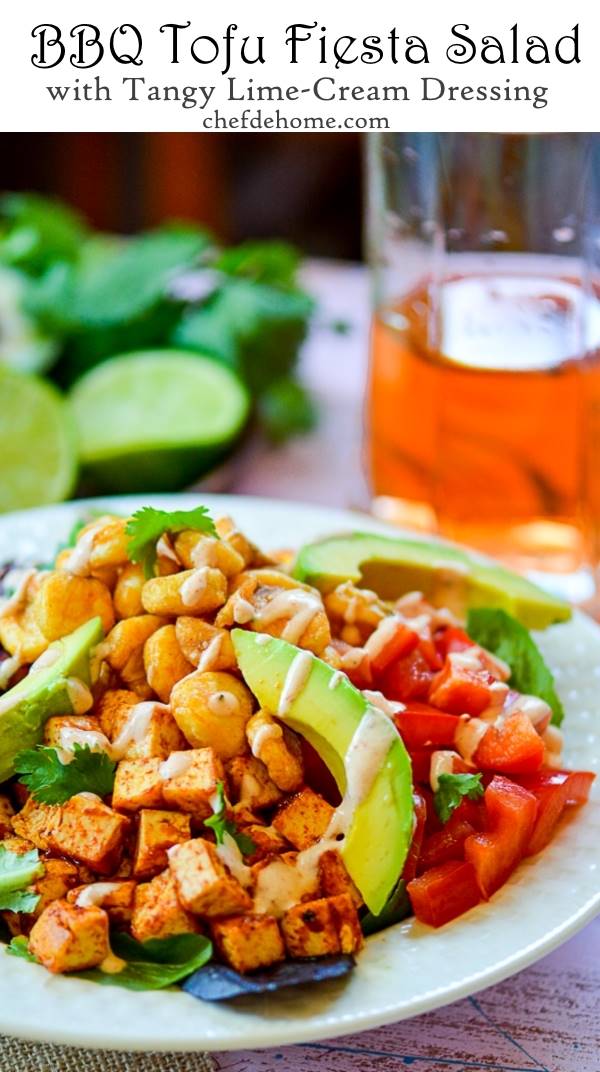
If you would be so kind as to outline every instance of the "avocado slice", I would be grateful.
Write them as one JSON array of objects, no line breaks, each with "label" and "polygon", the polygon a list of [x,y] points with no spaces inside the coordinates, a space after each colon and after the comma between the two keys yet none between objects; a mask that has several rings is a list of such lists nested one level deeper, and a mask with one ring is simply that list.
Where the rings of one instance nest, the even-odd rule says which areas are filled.
[{"label": "avocado slice", "polygon": [[[398,735],[392,739],[388,754],[366,797],[355,810],[345,838],[340,844],[340,851],[348,871],[372,913],[378,915],[400,876],[412,836],[413,820],[411,762],[401,739]],[[312,661],[301,689],[280,718],[314,747],[331,771],[343,796],[346,789],[346,778],[344,760],[355,732],[370,707],[366,699],[344,674],[331,683],[336,672],[327,664],[310,653],[303,653]],[[286,641],[235,628],[232,637],[239,666],[246,682],[263,708],[275,715],[279,712],[281,696],[289,670],[300,650]]]},{"label": "avocado slice", "polygon": [[504,609],[528,628],[543,629],[555,622],[567,621],[572,615],[568,604],[539,588],[524,577],[486,560],[473,556],[457,547],[430,541],[389,537],[366,533],[356,532],[344,536],[328,538],[305,546],[299,551],[294,568],[294,577],[327,592],[346,580],[375,590],[382,599],[395,599],[407,591],[420,590],[435,605],[448,607],[461,615],[469,608],[493,606]]},{"label": "avocado slice", "polygon": [[53,715],[71,713],[72,709],[66,678],[75,677],[89,684],[89,650],[103,638],[101,619],[96,617],[78,628],[72,633],[51,644],[45,653],[43,665],[32,671],[10,690],[0,696],[0,784],[14,773],[13,765],[16,754],[23,749],[33,747],[41,741],[44,722]]}]

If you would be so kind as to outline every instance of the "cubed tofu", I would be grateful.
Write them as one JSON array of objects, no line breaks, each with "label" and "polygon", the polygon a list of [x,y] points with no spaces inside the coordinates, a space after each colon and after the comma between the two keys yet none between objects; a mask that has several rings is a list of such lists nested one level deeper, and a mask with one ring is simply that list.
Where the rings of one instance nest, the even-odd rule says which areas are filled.
[{"label": "cubed tofu", "polygon": [[248,912],[252,907],[252,899],[239,882],[230,873],[220,858],[214,845],[202,838],[196,838],[172,849],[169,853],[169,866],[174,878],[178,896],[181,903],[187,910],[206,917],[216,917]]},{"label": "cubed tofu", "polygon": [[347,872],[339,852],[335,848],[322,853],[319,857],[318,865],[320,885],[323,894],[328,897],[343,894],[349,895],[357,908],[364,903],[361,895]]},{"label": "cubed tofu", "polygon": [[67,635],[89,620],[97,616],[101,618],[103,630],[106,634],[111,630],[114,623],[114,613],[110,591],[104,583],[94,578],[75,576],[67,572],[53,571],[44,577],[34,603],[36,620],[40,630],[50,642]]},{"label": "cubed tofu", "polygon": [[58,899],[48,906],[33,926],[29,941],[29,950],[46,969],[54,973],[61,973],[89,969],[99,966],[109,954],[109,923],[107,913],[97,907],[82,908]]},{"label": "cubed tofu", "polygon": [[40,899],[34,911],[34,915],[38,917],[51,902],[67,898],[69,893],[79,882],[78,870],[75,864],[63,859],[48,858],[43,860],[44,872],[32,885],[33,891],[39,895]]},{"label": "cubed tofu", "polygon": [[185,615],[177,617],[175,624],[177,640],[184,655],[193,666],[203,671],[224,671],[236,669],[237,663],[230,632],[225,629],[219,629],[201,619]]},{"label": "cubed tofu", "polygon": [[165,938],[182,933],[197,933],[201,931],[200,923],[194,916],[183,908],[178,899],[173,876],[169,870],[165,870],[149,882],[138,885],[135,893],[133,917],[131,923],[131,932],[140,943],[153,938]]},{"label": "cubed tofu", "polygon": [[90,898],[90,902],[103,909],[107,914],[112,926],[122,928],[128,925],[132,918],[137,882],[130,880],[121,881],[111,878],[111,882],[94,883],[76,887],[70,890],[66,897],[69,903],[75,904],[81,899]]},{"label": "cubed tofu", "polygon": [[169,807],[193,814],[196,819],[208,818],[213,812],[211,800],[216,792],[219,781],[223,782],[225,777],[223,765],[218,757],[211,748],[202,748],[179,752],[174,752],[164,764],[161,770],[164,802]]},{"label": "cubed tofu", "polygon": [[192,748],[212,748],[221,760],[226,761],[247,751],[245,728],[253,709],[253,696],[244,683],[229,673],[198,670],[189,674],[174,687],[170,697],[170,705],[173,716]]},{"label": "cubed tofu", "polygon": [[164,803],[163,791],[165,783],[161,774],[162,759],[156,757],[141,759],[123,760],[118,763],[113,789],[112,804],[117,810],[128,811],[137,811],[143,808],[160,808]]},{"label": "cubed tofu", "polygon": [[148,878],[168,867],[167,850],[173,846],[189,840],[191,836],[191,823],[189,815],[161,810],[141,809],[140,814],[134,858],[134,875],[138,878]]},{"label": "cubed tofu", "polygon": [[[109,738],[113,744],[118,742],[120,755],[125,745],[124,759],[142,759],[153,758],[166,759],[171,753],[185,748],[187,743],[169,709],[163,704],[150,700],[142,701],[143,706],[139,706],[139,697],[136,697],[136,703],[131,705],[125,700],[119,705],[115,703],[112,717]],[[134,693],[124,692],[124,697],[135,696]]]},{"label": "cubed tofu", "polygon": [[356,909],[350,896],[345,894],[333,897],[323,898],[297,905],[290,909],[284,914],[281,924],[287,950],[292,958],[316,957],[341,953],[350,954],[359,950],[364,942]]},{"label": "cubed tofu", "polygon": [[266,826],[259,824],[250,824],[239,827],[240,831],[251,839],[255,846],[254,852],[247,857],[248,864],[252,865],[259,861],[284,852],[290,847],[282,836],[271,826]]},{"label": "cubed tofu", "polygon": [[22,809],[13,817],[12,826],[16,834],[25,839],[41,850],[48,850],[50,846],[50,836],[60,822],[61,807],[53,805],[36,804],[31,796]]},{"label": "cubed tofu", "polygon": [[11,835],[13,830],[12,821],[14,814],[14,809],[8,797],[4,795],[0,794],[0,840],[7,838]]},{"label": "cubed tofu", "polygon": [[241,804],[253,810],[258,810],[271,807],[279,803],[282,799],[283,794],[271,779],[265,766],[261,761],[252,756],[237,756],[227,764],[227,772],[232,799],[237,804]]},{"label": "cubed tofu", "polygon": [[134,691],[125,689],[108,689],[102,695],[96,705],[95,711],[100,723],[101,730],[111,741],[117,735],[131,710],[139,701],[139,697]]},{"label": "cubed tofu", "polygon": [[62,716],[54,716],[48,719],[44,727],[44,744],[53,747],[62,747],[63,730],[73,730],[96,733],[101,732],[100,723],[98,719],[90,715],[66,715]]},{"label": "cubed tofu", "polygon": [[290,729],[274,719],[266,712],[261,710],[255,713],[248,721],[246,727],[246,735],[253,755],[264,763],[271,779],[280,790],[287,792],[293,792],[299,790],[304,781],[304,773],[300,741]]},{"label": "cubed tofu", "polygon": [[95,872],[104,875],[114,873],[120,862],[130,824],[127,818],[119,814],[96,797],[83,793],[75,796],[59,808],[60,819],[49,835],[49,848],[62,855],[66,855],[80,861]]},{"label": "cubed tofu", "polygon": [[331,820],[334,809],[318,794],[309,787],[305,787],[282,805],[276,813],[272,824],[278,832],[298,850],[306,849],[317,842],[325,833]]},{"label": "cubed tofu", "polygon": [[227,580],[221,570],[206,566],[196,570],[187,570],[167,576],[151,578],[145,582],[142,591],[142,603],[147,613],[170,616],[185,615],[206,615],[223,605],[227,597]]},{"label": "cubed tofu", "polygon": [[147,681],[149,685],[163,703],[168,703],[173,688],[177,683],[193,672],[195,668],[185,657],[177,641],[176,630],[174,624],[169,624],[162,627],[149,637],[144,646],[144,667]]},{"label": "cubed tofu", "polygon": [[273,916],[263,915],[241,915],[225,919],[216,920],[211,923],[211,934],[222,958],[240,973],[245,973],[272,965],[285,959],[285,948],[277,920]]}]

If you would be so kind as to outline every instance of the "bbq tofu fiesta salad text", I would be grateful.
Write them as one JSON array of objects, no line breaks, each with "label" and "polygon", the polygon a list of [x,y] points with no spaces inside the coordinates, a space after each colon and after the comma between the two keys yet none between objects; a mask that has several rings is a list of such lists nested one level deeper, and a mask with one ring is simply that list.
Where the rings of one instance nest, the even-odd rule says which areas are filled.
[{"label": "bbq tofu fiesta salad text", "polygon": [[335,536],[292,552],[262,553],[227,517],[214,521],[202,506],[172,513],[146,507],[127,519],[105,514],[79,524],[50,567],[5,569],[0,614],[0,922],[8,952],[34,961],[51,971],[139,989],[182,984],[196,996],[214,997],[201,981],[225,969],[231,979],[292,970],[289,962],[304,966],[303,979],[349,970],[366,937],[410,915],[436,928],[492,897],[524,858],[545,849],[565,808],[586,802],[593,775],[563,769],[560,698],[530,630],[568,619],[569,608],[516,575],[445,545],[359,534]]}]

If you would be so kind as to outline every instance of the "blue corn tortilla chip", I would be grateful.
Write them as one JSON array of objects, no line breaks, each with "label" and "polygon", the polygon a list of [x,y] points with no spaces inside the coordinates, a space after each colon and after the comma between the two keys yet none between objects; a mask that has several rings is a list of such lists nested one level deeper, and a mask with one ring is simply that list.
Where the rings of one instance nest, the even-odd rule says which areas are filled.
[{"label": "blue corn tortilla chip", "polygon": [[350,955],[336,955],[326,957],[283,963],[272,968],[249,975],[242,975],[229,967],[214,963],[209,964],[195,972],[182,983],[182,988],[192,996],[201,1000],[214,1002],[231,1000],[246,995],[255,995],[274,992],[284,988],[340,978],[352,971],[355,965],[354,957]]}]

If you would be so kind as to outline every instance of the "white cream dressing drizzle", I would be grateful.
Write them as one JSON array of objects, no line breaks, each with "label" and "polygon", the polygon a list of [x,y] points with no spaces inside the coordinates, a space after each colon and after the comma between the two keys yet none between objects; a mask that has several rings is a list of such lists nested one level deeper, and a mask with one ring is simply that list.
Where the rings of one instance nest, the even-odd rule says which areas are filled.
[{"label": "white cream dressing drizzle", "polygon": [[82,791],[75,796],[96,803],[102,803],[102,799],[99,795],[92,792],[86,791]]},{"label": "white cream dressing drizzle", "polygon": [[492,696],[491,702],[485,710],[481,713],[480,718],[486,721],[495,721],[503,709],[510,690],[507,684],[501,681],[495,681],[489,686],[489,690]]},{"label": "white cream dressing drizzle", "polygon": [[14,654],[0,663],[0,689],[6,689],[12,677],[24,664],[19,651]]},{"label": "white cream dressing drizzle", "polygon": [[341,681],[345,680],[346,676],[343,671],[339,670],[335,670],[330,679],[328,683],[328,689],[333,691],[337,688]]},{"label": "white cream dressing drizzle", "polygon": [[179,565],[180,561],[173,547],[170,539],[167,534],[163,534],[156,543],[156,552],[158,556],[168,559]]},{"label": "white cream dressing drizzle", "polygon": [[262,646],[266,645],[273,639],[270,634],[259,633],[256,637],[255,641],[257,645]]},{"label": "white cream dressing drizzle", "polygon": [[218,561],[219,541],[214,537],[207,536],[200,538],[192,550],[190,557],[195,567],[209,566],[214,568],[218,566]]},{"label": "white cream dressing drizzle", "polygon": [[27,589],[32,578],[36,575],[37,571],[34,567],[23,570],[12,570],[4,577],[3,584],[7,587],[14,587],[14,592],[0,603],[0,617],[5,617],[19,610],[25,600]]},{"label": "white cream dressing drizzle", "polygon": [[58,643],[50,645],[33,663],[30,668],[30,674],[51,666],[60,658],[62,651],[62,646]]},{"label": "white cream dressing drizzle", "polygon": [[340,655],[340,660],[342,668],[346,670],[356,669],[362,662],[365,656],[365,649],[358,647],[352,647]]},{"label": "white cream dressing drizzle", "polygon": [[259,798],[262,792],[262,785],[256,776],[250,771],[246,771],[242,777],[240,789],[240,804],[252,804],[255,800]]},{"label": "white cream dressing drizzle", "polygon": [[340,834],[345,835],[351,826],[354,814],[357,808],[368,795],[376,778],[384,764],[393,742],[398,739],[399,735],[392,721],[377,708],[369,705],[352,738],[344,759],[344,764],[346,775],[346,790],[341,803],[334,813],[325,835],[325,840],[332,839]]},{"label": "white cream dressing drizzle", "polygon": [[375,707],[387,717],[392,718],[397,714],[405,710],[406,705],[398,701],[392,701],[386,698],[380,691],[366,689],[361,692],[371,706]]},{"label": "white cream dressing drizzle", "polygon": [[89,528],[84,534],[79,537],[75,546],[61,564],[62,569],[74,575],[83,576],[88,573],[95,537],[105,525],[105,521],[99,521],[89,527]]},{"label": "white cream dressing drizzle", "polygon": [[193,570],[180,587],[180,596],[182,601],[186,607],[193,608],[197,607],[202,601],[208,585],[210,573],[210,567],[203,566]]},{"label": "white cream dressing drizzle", "polygon": [[111,894],[119,889],[122,883],[118,882],[97,882],[89,885],[79,892],[75,902],[76,906],[85,908],[95,906],[101,907],[105,899]]},{"label": "white cream dressing drizzle", "polygon": [[473,763],[473,758],[481,741],[490,727],[490,723],[478,718],[469,718],[465,716],[460,719],[455,733],[454,742],[463,760],[468,763]]},{"label": "white cream dressing drizzle", "polygon": [[366,654],[371,658],[377,657],[394,635],[402,619],[400,615],[396,614],[387,617],[382,620],[367,640],[364,647]]},{"label": "white cream dressing drizzle", "polygon": [[265,744],[270,740],[281,739],[283,735],[283,731],[281,726],[274,722],[265,722],[256,729],[251,731],[248,735],[252,753],[256,758],[261,759]]},{"label": "white cream dressing drizzle", "polygon": [[132,706],[120,731],[112,743],[112,754],[114,759],[123,759],[132,743],[136,745],[141,744],[148,730],[150,722],[155,711],[169,711],[169,706],[153,701],[144,701]]},{"label": "white cream dressing drizzle", "polygon": [[304,687],[311,672],[314,656],[309,651],[299,651],[290,664],[281,692],[277,713],[281,719],[286,715],[292,704]]},{"label": "white cream dressing drizzle", "polygon": [[254,899],[254,908],[257,913],[272,915],[279,919],[290,908],[299,903],[308,895],[314,894],[318,887],[318,863],[320,856],[331,848],[331,844],[321,841],[314,846],[300,852],[293,861],[287,861],[280,858],[274,860],[259,870],[256,876]]},{"label": "white cream dressing drizzle", "polygon": [[159,776],[161,780],[166,781],[177,777],[187,772],[193,763],[194,757],[190,752],[182,751],[178,751],[173,753],[159,766]]},{"label": "white cream dressing drizzle", "polygon": [[223,634],[216,634],[210,641],[202,652],[197,665],[198,670],[203,672],[211,670],[215,667],[220,655],[222,644],[224,639]]},{"label": "white cream dressing drizzle", "polygon": [[289,618],[281,634],[283,639],[293,644],[297,644],[303,634],[311,623],[316,614],[323,609],[321,598],[317,594],[300,589],[282,589],[270,598],[267,604],[255,614],[255,621],[259,629],[268,626],[281,619]]},{"label": "white cream dressing drizzle", "polygon": [[242,886],[247,887],[251,884],[253,877],[251,868],[245,864],[240,850],[234,838],[226,831],[223,836],[223,843],[215,846],[216,851],[223,864],[229,869],[232,874]]},{"label": "white cream dressing drizzle", "polygon": [[542,699],[533,695],[523,694],[519,694],[516,698],[506,705],[501,711],[499,717],[496,721],[496,725],[502,725],[509,716],[517,712],[525,714],[529,719],[534,727],[536,727],[546,721],[551,720],[552,712],[550,706]]},{"label": "white cream dressing drizzle", "polygon": [[233,693],[225,690],[221,690],[214,693],[209,697],[207,705],[210,711],[217,716],[229,717],[238,713],[240,709],[239,699]]},{"label": "white cream dressing drizzle", "polygon": [[237,596],[234,601],[232,611],[234,620],[237,624],[242,625],[247,624],[253,620],[256,612],[252,603],[241,596]]},{"label": "white cream dressing drizzle", "polygon": [[69,702],[75,715],[83,714],[92,708],[94,701],[92,693],[86,684],[76,677],[66,677],[65,682]]},{"label": "white cream dressing drizzle", "polygon": [[63,764],[69,764],[74,758],[74,751],[75,745],[88,748],[94,752],[105,752],[112,757],[112,747],[107,737],[99,731],[91,730],[85,730],[75,727],[65,726],[59,731],[58,746],[59,758]]},{"label": "white cream dressing drizzle", "polygon": [[432,753],[430,764],[430,785],[433,792],[437,791],[439,787],[439,778],[441,774],[452,774],[454,769],[454,760],[459,758],[458,754],[454,751],[450,750],[439,750]]},{"label": "white cream dressing drizzle", "polygon": [[100,971],[106,974],[117,974],[122,971],[123,971],[126,966],[126,961],[119,957],[110,950],[109,952],[99,966]]}]

